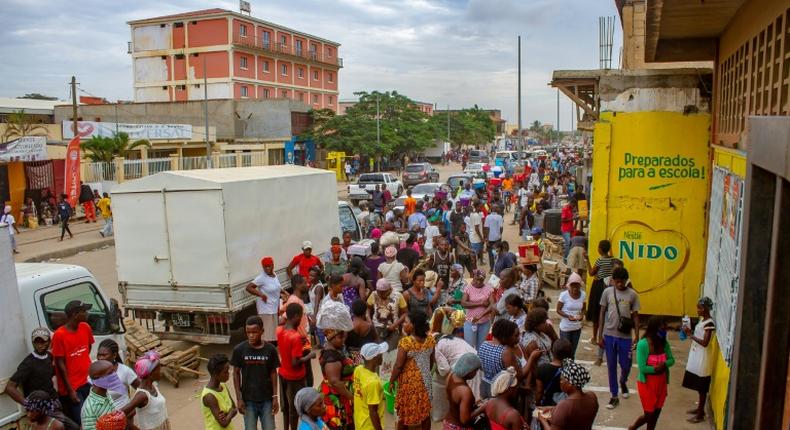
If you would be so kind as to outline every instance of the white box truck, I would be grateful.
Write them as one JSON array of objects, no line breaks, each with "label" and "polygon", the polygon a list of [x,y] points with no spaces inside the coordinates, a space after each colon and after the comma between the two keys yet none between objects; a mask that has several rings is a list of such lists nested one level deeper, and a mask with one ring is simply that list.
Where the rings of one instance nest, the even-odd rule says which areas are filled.
[{"label": "white box truck", "polygon": [[286,268],[305,240],[313,241],[315,255],[328,251],[331,238],[348,229],[358,238],[359,228],[354,215],[347,203],[337,201],[337,185],[333,172],[299,166],[274,166],[164,172],[119,185],[112,192],[117,270],[120,290],[126,311],[161,338],[210,343],[228,343],[231,329],[242,324],[254,311],[254,299],[245,290],[246,285],[261,272],[260,260],[264,256],[272,256],[283,286],[287,285]]},{"label": "white box truck", "polygon": [[433,145],[423,150],[420,155],[426,160],[435,163],[441,162],[443,155],[450,151],[451,147],[449,142],[438,140],[437,139]]},{"label": "white box truck", "polygon": [[64,305],[73,300],[79,300],[93,305],[88,314],[88,322],[93,331],[95,340],[91,354],[94,358],[99,343],[106,338],[113,338],[120,346],[121,355],[126,351],[118,303],[114,300],[108,300],[94,276],[85,268],[73,265],[38,263],[20,263],[14,264],[6,225],[0,226],[0,286],[0,303],[4,320],[0,326],[0,338],[3,346],[0,352],[0,429],[21,428],[20,421],[24,415],[24,410],[5,393],[5,386],[19,364],[32,350],[30,335],[36,327],[45,327],[53,331],[65,323]]}]

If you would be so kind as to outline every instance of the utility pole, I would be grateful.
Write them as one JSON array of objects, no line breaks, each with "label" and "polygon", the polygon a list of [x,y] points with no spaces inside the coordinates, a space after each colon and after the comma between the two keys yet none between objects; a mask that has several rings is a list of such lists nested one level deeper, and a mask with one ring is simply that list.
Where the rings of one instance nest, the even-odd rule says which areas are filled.
[{"label": "utility pole", "polygon": [[518,97],[517,112],[518,118],[517,125],[518,129],[517,133],[519,144],[521,143],[522,123],[522,98],[521,79],[522,75],[521,70],[521,37],[519,34],[518,39]]},{"label": "utility pole", "polygon": [[120,101],[116,100],[115,109],[115,132],[116,136],[117,136],[119,132],[118,113],[118,108],[119,102]]},{"label": "utility pole", "polygon": [[450,142],[450,116],[449,103],[447,106],[447,139],[448,145]]},{"label": "utility pole", "polygon": [[203,85],[204,89],[204,130],[206,150],[206,167],[211,169],[212,165],[212,157],[211,145],[209,139],[209,120],[208,107],[207,84],[207,76],[206,55],[203,55],[203,69],[204,81]]},{"label": "utility pole", "polygon": [[557,136],[559,142],[560,122],[559,124],[560,118],[560,107],[559,109],[560,93],[558,88],[557,93],[557,107],[556,105],[557,113],[557,124],[556,122]]},{"label": "utility pole", "polygon": [[[377,147],[380,151],[381,146],[380,139],[380,96],[381,95],[377,94],[376,99],[376,127],[377,143]],[[380,170],[380,164],[378,167],[379,167]]]},{"label": "utility pole", "polygon": [[73,123],[72,125],[75,138],[78,134],[78,115],[77,92],[77,84],[75,76],[72,76],[71,81],[72,106],[72,119]]}]

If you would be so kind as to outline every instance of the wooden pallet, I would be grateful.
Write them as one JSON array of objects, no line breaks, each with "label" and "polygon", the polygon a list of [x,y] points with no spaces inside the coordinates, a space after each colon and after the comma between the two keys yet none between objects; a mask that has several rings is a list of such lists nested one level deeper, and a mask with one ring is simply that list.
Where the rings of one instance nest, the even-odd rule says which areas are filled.
[{"label": "wooden pallet", "polygon": [[127,361],[131,367],[146,351],[155,350],[159,353],[163,376],[174,384],[178,389],[181,376],[185,374],[196,377],[207,376],[204,372],[199,372],[200,361],[204,359],[200,358],[200,347],[196,345],[185,350],[176,350],[170,346],[164,345],[158,337],[133,320],[128,319],[124,321],[126,328],[125,339],[128,350]]}]

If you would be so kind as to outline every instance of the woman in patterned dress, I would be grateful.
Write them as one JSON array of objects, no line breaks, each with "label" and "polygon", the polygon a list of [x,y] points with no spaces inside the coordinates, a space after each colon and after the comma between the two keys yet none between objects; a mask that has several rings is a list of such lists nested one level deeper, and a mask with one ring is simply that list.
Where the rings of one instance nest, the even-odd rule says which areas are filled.
[{"label": "woman in patterned dress", "polygon": [[406,334],[399,342],[397,357],[390,379],[390,384],[398,383],[395,406],[398,417],[397,430],[404,430],[408,427],[421,426],[423,430],[429,430],[431,426],[432,379],[430,373],[434,363],[434,352],[435,340],[429,333],[428,317],[424,312],[414,311],[408,314],[403,327]]},{"label": "woman in patterned dress", "polygon": [[326,337],[326,342],[319,361],[324,378],[318,390],[323,394],[326,411],[322,419],[329,430],[346,430],[354,428],[353,415],[353,394],[352,389],[354,365],[352,359],[346,352],[344,347],[346,336],[346,332],[340,330],[326,329],[324,333]]}]

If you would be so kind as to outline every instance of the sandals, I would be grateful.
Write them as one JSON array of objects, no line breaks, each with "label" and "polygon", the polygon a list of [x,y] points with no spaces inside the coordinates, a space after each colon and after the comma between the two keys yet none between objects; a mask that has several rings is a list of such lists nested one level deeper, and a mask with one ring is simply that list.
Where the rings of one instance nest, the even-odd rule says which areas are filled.
[{"label": "sandals", "polygon": [[704,421],[705,421],[705,417],[694,416],[686,420],[689,421],[687,422],[694,424],[700,423]]}]

